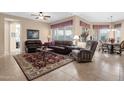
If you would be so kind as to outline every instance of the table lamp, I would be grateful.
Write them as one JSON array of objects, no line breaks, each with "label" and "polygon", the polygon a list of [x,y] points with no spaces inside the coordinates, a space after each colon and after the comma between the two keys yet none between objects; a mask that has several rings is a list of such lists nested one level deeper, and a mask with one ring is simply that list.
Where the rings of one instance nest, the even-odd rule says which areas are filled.
[{"label": "table lamp", "polygon": [[73,39],[75,40],[75,45],[79,44],[78,43],[79,37],[78,35],[75,35]]},{"label": "table lamp", "polygon": [[47,37],[49,43],[51,36],[50,35],[47,36]]}]

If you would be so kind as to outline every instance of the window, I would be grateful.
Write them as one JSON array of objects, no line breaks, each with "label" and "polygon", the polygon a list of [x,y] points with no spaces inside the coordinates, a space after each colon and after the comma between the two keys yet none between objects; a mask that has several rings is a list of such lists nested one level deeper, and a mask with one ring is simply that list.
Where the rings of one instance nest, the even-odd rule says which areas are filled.
[{"label": "window", "polygon": [[116,29],[115,30],[115,31],[111,33],[110,31],[112,30],[106,29],[100,29],[98,32],[98,40],[106,41],[110,39],[108,38],[111,38],[111,35],[115,40],[115,42],[120,42],[120,28]]},{"label": "window", "polygon": [[57,40],[57,29],[53,29],[55,30],[52,30],[52,38],[53,40]]},{"label": "window", "polygon": [[115,42],[120,42],[120,36],[121,28],[117,28],[115,32]]},{"label": "window", "polygon": [[53,40],[73,40],[73,35],[72,26],[70,26],[61,28],[52,29],[52,34]]},{"label": "window", "polygon": [[71,29],[67,29],[66,31],[65,29],[65,40],[72,40],[73,38],[73,34]]},{"label": "window", "polygon": [[57,35],[58,39],[57,37],[58,40],[63,40],[64,38],[64,30],[62,29],[58,29],[57,31]]},{"label": "window", "polygon": [[109,30],[110,29],[100,29],[98,39],[104,41],[108,40]]}]

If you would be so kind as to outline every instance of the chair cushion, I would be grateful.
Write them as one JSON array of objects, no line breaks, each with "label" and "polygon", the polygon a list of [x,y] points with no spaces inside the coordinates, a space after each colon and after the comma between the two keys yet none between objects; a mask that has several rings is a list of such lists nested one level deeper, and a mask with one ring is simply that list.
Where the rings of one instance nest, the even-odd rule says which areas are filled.
[{"label": "chair cushion", "polygon": [[92,42],[87,41],[86,45],[86,49],[89,50],[91,50],[92,44]]},{"label": "chair cushion", "polygon": [[76,56],[79,54],[80,50],[72,50],[72,54]]},{"label": "chair cushion", "polygon": [[121,48],[124,49],[124,40],[121,44]]},{"label": "chair cushion", "polygon": [[78,42],[78,45],[76,45],[80,48],[85,48],[86,46],[86,42]]}]

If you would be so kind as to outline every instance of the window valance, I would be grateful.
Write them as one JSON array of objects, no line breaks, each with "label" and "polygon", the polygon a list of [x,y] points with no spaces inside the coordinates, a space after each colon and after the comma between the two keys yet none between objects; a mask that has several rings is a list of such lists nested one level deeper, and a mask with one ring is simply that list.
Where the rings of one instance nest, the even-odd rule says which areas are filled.
[{"label": "window valance", "polygon": [[93,25],[93,29],[102,29],[109,28],[109,25]]},{"label": "window valance", "polygon": [[60,28],[67,26],[69,26],[73,25],[73,20],[69,20],[69,21],[59,23],[51,25],[51,29]]}]

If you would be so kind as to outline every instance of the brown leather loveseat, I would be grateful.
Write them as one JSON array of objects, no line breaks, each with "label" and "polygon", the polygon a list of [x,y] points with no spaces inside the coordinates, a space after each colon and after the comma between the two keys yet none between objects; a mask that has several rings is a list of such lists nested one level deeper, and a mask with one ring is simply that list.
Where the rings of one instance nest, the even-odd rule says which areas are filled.
[{"label": "brown leather loveseat", "polygon": [[29,40],[25,41],[25,51],[29,53],[36,52],[37,52],[37,49],[42,47],[42,43],[41,40]]}]

